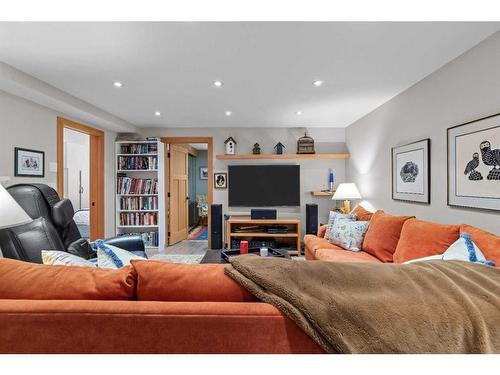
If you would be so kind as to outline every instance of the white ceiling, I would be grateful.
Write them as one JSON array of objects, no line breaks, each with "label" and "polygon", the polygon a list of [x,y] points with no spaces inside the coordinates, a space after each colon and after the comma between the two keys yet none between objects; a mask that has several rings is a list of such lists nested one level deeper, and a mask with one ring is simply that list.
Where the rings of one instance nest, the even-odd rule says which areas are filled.
[{"label": "white ceiling", "polygon": [[208,144],[206,143],[191,143],[190,146],[197,150],[208,150]]},{"label": "white ceiling", "polygon": [[[454,23],[450,22],[416,23],[268,22],[201,23],[197,22],[123,23],[0,23],[0,60],[139,127],[179,126],[184,127],[346,127],[500,29],[500,23]],[[325,80],[324,86],[318,88],[311,85],[314,79]],[[119,90],[112,86],[112,81],[121,81],[126,85]],[[224,81],[224,87],[215,88],[211,82],[218,79]],[[224,116],[226,110],[232,111],[232,117]],[[162,115],[155,118],[154,111],[160,111]],[[303,112],[300,117],[294,113],[299,110]]]}]

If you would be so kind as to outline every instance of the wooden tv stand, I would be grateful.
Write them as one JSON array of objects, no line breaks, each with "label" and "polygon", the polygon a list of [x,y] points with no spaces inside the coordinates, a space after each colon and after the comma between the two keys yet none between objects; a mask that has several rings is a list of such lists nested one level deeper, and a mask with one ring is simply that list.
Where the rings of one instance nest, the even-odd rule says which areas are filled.
[{"label": "wooden tv stand", "polygon": [[[258,238],[281,239],[293,239],[289,241],[296,244],[296,251],[289,251],[290,254],[294,254],[301,255],[301,239],[300,220],[296,219],[288,219],[284,220],[276,219],[260,219],[254,220],[247,216],[231,216],[226,222],[226,246],[230,249],[233,238],[240,238],[243,240],[247,240],[258,237]],[[278,225],[287,226],[288,230],[288,233],[269,233],[266,231],[259,231],[241,232],[236,230],[242,226],[258,226],[260,225],[264,226],[269,225]]]}]

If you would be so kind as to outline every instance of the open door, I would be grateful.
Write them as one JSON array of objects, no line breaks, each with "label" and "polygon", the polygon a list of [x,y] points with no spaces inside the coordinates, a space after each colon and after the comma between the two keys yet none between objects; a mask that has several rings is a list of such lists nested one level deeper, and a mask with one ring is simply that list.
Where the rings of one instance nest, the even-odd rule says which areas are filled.
[{"label": "open door", "polygon": [[170,184],[169,191],[169,233],[168,244],[172,245],[183,240],[187,239],[189,228],[188,203],[189,205],[188,186],[188,150],[184,147],[178,145],[170,144],[169,161]]}]

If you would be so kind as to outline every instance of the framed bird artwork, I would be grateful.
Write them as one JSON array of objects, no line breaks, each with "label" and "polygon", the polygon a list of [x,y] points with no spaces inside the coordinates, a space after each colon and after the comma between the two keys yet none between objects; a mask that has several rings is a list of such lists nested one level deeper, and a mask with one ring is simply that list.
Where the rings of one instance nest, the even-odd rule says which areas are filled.
[{"label": "framed bird artwork", "polygon": [[491,116],[458,125],[447,129],[448,177],[448,205],[454,206],[496,210],[500,210],[500,114]]},{"label": "framed bird artwork", "polygon": [[401,200],[411,202],[430,204],[430,139],[423,139],[423,140],[392,148],[392,198],[396,200]]}]

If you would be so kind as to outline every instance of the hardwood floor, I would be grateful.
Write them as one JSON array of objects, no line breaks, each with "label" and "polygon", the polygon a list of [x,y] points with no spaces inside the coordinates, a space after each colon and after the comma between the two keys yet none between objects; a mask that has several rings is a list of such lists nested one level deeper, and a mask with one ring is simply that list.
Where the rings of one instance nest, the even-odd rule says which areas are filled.
[{"label": "hardwood floor", "polygon": [[161,252],[148,250],[147,253],[148,257],[152,256],[159,253],[164,254],[171,254],[194,255],[204,255],[208,249],[208,240],[202,240],[199,241],[195,240],[185,240],[161,250],[159,251]]}]

